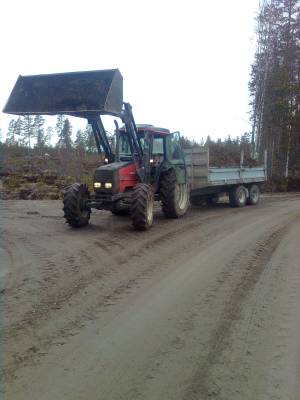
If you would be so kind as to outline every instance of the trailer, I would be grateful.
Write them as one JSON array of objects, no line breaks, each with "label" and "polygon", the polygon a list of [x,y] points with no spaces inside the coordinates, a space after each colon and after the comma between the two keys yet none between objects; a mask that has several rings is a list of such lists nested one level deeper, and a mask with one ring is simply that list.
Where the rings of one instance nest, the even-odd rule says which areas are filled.
[{"label": "trailer", "polygon": [[250,167],[244,166],[244,156],[242,151],[239,166],[218,167],[210,165],[210,158],[209,147],[194,147],[192,148],[184,149],[185,163],[186,163],[187,179],[190,190],[190,203],[193,205],[212,204],[217,202],[221,194],[229,194],[230,205],[234,207],[241,207],[247,205],[256,205],[259,201],[261,189],[261,185],[267,180],[266,170],[266,153],[264,165],[260,166]]}]

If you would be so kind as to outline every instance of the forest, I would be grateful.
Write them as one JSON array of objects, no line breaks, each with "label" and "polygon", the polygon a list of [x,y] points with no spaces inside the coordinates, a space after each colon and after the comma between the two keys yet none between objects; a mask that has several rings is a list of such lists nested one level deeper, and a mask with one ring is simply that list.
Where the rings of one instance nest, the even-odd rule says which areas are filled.
[{"label": "forest", "polygon": [[250,78],[249,87],[251,99],[252,139],[253,153],[261,158],[266,149],[268,154],[268,176],[270,180],[286,179],[287,182],[299,178],[300,172],[300,0],[265,0],[261,2],[257,22],[257,47]]}]

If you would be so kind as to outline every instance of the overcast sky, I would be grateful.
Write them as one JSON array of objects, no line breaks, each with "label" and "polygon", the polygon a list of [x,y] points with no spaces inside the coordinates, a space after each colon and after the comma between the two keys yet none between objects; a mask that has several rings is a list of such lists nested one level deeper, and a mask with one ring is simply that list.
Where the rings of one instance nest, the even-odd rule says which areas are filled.
[{"label": "overcast sky", "polygon": [[[112,68],[119,68],[124,80],[124,99],[132,104],[136,123],[149,123],[175,130],[180,130],[184,136],[197,139],[209,135],[214,138],[240,135],[250,130],[248,113],[249,109],[248,80],[255,47],[255,18],[258,8],[258,0],[126,0],[87,0],[83,1],[69,0],[0,0],[0,55],[0,106],[2,110],[18,75]],[[11,117],[0,113],[0,126],[4,132]],[[84,126],[72,120],[75,128]],[[54,118],[50,123],[55,124]]]}]

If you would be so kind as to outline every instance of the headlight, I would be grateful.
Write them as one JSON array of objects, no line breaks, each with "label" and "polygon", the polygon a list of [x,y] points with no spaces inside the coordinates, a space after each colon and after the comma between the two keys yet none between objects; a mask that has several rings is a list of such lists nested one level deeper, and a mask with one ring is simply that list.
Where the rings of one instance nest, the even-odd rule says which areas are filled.
[{"label": "headlight", "polygon": [[112,183],[108,182],[110,183],[105,183],[105,188],[107,189],[111,189],[112,187]]},{"label": "headlight", "polygon": [[101,183],[99,182],[94,182],[94,188],[96,189],[101,188]]}]

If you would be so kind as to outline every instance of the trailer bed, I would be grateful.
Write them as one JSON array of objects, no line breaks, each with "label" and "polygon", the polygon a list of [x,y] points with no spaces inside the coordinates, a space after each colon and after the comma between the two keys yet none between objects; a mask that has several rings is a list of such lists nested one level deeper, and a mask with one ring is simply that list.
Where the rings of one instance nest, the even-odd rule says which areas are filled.
[{"label": "trailer bed", "polygon": [[243,184],[244,185],[254,183],[263,183],[266,179],[266,170],[265,166],[247,167],[243,165],[243,155],[241,155],[241,162],[239,167],[211,167],[209,160],[209,148],[189,148],[191,149],[184,149],[188,180],[191,191],[201,189],[205,189]]}]

